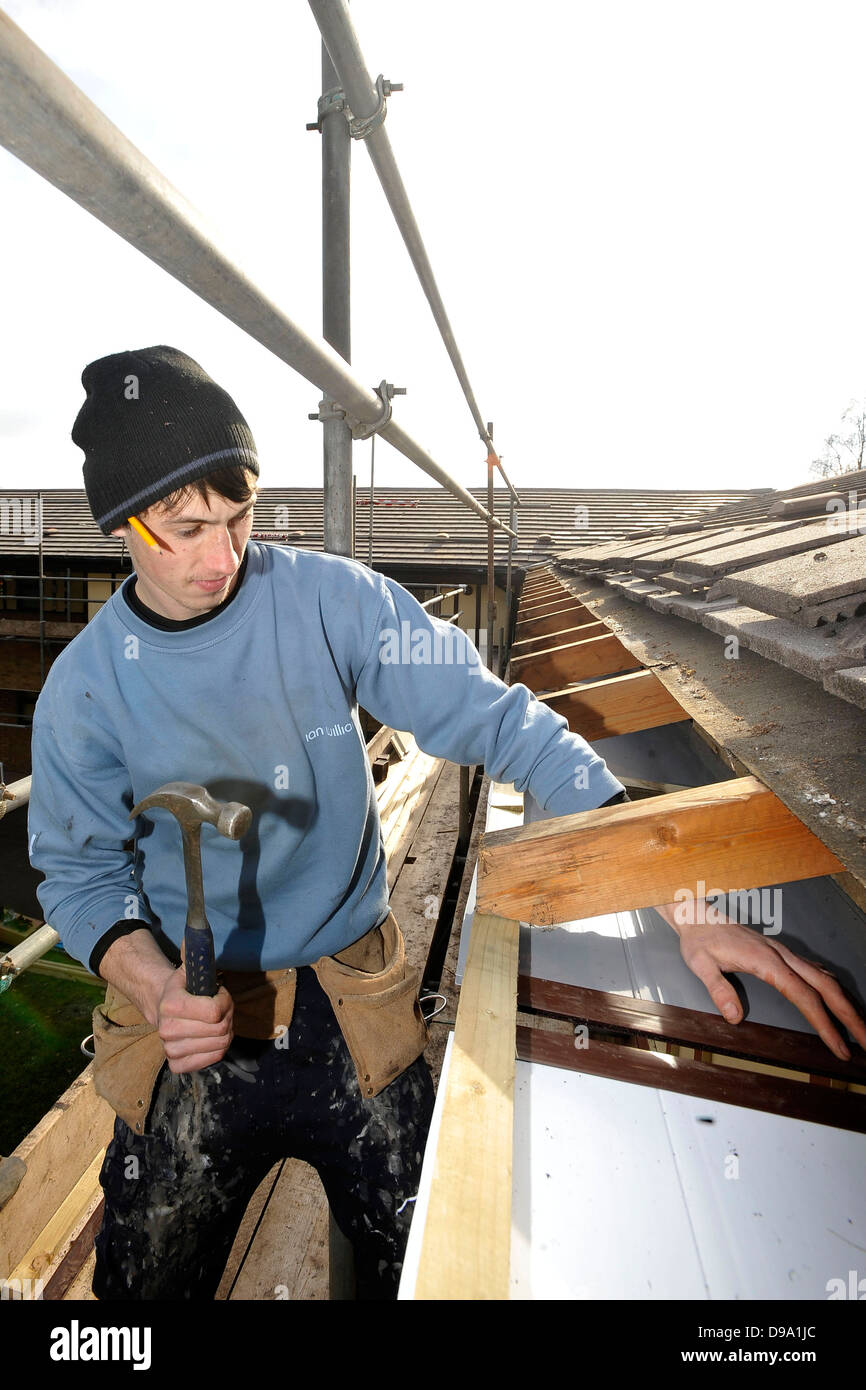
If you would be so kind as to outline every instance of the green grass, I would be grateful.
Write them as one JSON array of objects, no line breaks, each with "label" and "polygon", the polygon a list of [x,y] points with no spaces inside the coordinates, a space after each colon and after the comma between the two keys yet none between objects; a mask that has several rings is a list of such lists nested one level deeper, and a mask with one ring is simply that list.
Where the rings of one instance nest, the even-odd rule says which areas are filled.
[{"label": "green grass", "polygon": [[0,1091],[0,1155],[10,1153],[88,1063],[80,1049],[80,1042],[92,1032],[91,1012],[104,996],[104,985],[48,978],[25,971],[0,997],[0,1050],[2,1073]]}]

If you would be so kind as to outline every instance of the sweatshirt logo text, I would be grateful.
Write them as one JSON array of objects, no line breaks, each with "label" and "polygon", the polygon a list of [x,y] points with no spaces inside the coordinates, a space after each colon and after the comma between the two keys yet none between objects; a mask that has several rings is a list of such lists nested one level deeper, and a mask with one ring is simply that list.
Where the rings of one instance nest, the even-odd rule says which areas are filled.
[{"label": "sweatshirt logo text", "polygon": [[354,729],[353,723],[350,721],[344,724],[335,724],[331,726],[319,726],[306,732],[304,736],[305,741],[309,742],[322,737],[339,737],[349,733]]}]

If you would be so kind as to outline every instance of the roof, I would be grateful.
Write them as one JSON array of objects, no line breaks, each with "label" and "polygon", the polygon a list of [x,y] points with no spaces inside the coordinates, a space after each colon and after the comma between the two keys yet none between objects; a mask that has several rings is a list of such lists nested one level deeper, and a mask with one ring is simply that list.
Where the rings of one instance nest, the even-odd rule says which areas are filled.
[{"label": "roof", "polygon": [[[759,507],[772,490],[669,489],[521,488],[515,563],[521,568],[536,564],[586,538],[601,542],[626,535],[631,531],[693,523],[719,507]],[[452,570],[459,566],[483,567],[487,561],[487,530],[483,521],[442,488],[380,488],[374,491],[374,567],[398,566]],[[29,555],[37,551],[36,502],[42,497],[44,556],[122,558],[122,542],[103,536],[92,520],[83,489],[50,489],[0,493],[0,554]],[[256,508],[254,536],[314,550],[323,550],[323,496],[321,488],[263,488]],[[370,511],[369,488],[356,490],[355,525],[355,558],[367,560]],[[508,522],[510,494],[500,487],[494,493],[494,513]],[[504,565],[507,558],[507,537],[497,532],[496,561]],[[486,487],[469,490],[485,506]]]},{"label": "roof", "polygon": [[825,690],[866,709],[866,469],[842,477],[727,505],[685,532],[662,526],[624,542],[591,542],[556,557],[566,573],[587,575],[657,612],[699,624],[725,641],[733,654],[742,646],[824,686]]}]

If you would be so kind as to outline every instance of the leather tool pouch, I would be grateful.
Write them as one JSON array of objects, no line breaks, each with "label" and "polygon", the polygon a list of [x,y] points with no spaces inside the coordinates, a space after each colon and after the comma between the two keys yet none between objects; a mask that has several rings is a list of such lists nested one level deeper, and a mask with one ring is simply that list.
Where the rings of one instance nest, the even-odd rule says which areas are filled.
[{"label": "leather tool pouch", "polygon": [[218,978],[232,996],[234,1004],[233,1023],[234,1033],[239,1037],[265,1040],[278,1038],[286,1032],[292,1022],[297,979],[295,967],[265,972],[246,972],[220,971]]},{"label": "leather tool pouch", "polygon": [[[114,986],[108,985],[104,1002],[93,1011],[94,1059],[94,1088],[135,1133],[143,1134],[157,1078],[166,1059],[162,1042],[156,1029],[146,1021],[138,1009]],[[266,972],[221,972],[219,978],[234,999],[234,1031],[239,1036],[263,1040],[280,1037],[291,1024],[297,977],[295,968]]]},{"label": "leather tool pouch", "polygon": [[383,923],[334,957],[324,957],[312,965],[320,984],[329,998],[354,1063],[363,1096],[374,1097],[416,1060],[425,1048],[428,1035],[418,999],[419,971],[406,963],[403,936],[391,912]]},{"label": "leather tool pouch", "polygon": [[104,1002],[94,1009],[92,1019],[94,1042],[94,1088],[135,1133],[143,1133],[157,1076],[166,1060],[162,1042],[157,1031],[125,996],[113,986],[108,985]]}]

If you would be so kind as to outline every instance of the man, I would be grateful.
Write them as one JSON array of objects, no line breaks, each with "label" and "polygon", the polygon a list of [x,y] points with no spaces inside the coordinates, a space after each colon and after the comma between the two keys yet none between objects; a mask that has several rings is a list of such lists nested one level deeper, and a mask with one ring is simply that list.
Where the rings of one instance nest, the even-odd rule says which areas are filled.
[{"label": "man", "polygon": [[[413,731],[422,749],[528,790],[548,815],[577,812],[624,798],[624,789],[589,746],[521,685],[508,688],[482,667],[468,638],[428,615],[404,589],[351,560],[249,541],[258,465],[252,434],[233,400],[187,355],[163,346],[101,358],[82,373],[87,396],[72,433],[85,454],[84,481],[95,520],[105,533],[125,537],[135,572],[53,665],[34,716],[30,854],[45,876],[39,900],[67,948],[108,981],[105,1007],[95,1017],[97,1085],[119,1114],[101,1177],[107,1198],[93,1290],[101,1298],[212,1298],[243,1212],[256,1185],[281,1156],[298,1156],[318,1168],[336,1220],[355,1247],[360,1297],[394,1297],[433,1099],[415,974],[406,969],[398,927],[388,910],[386,866],[371,774],[358,722],[359,704],[390,726]],[[128,814],[136,803],[170,780],[204,784],[217,799],[242,801],[253,809],[253,826],[237,845],[205,830],[202,841],[205,892],[222,983],[213,999],[189,995],[179,953],[187,910],[179,829],[167,812],[138,817],[134,847]],[[830,975],[744,927],[678,927],[686,957],[727,1017],[740,1017],[739,1000],[721,970],[751,969],[795,1001],[838,1055],[846,1052],[822,1000],[866,1043],[866,1030]]]}]

